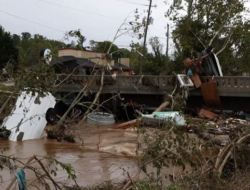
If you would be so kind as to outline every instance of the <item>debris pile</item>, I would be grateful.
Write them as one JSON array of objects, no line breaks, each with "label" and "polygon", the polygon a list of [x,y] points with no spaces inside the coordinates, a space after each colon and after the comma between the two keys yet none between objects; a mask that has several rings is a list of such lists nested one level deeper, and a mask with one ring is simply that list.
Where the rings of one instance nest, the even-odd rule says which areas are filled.
[{"label": "debris pile", "polygon": [[[178,79],[180,83],[181,86],[188,88],[193,86],[196,88],[200,88],[204,101],[205,105],[209,107],[213,107],[220,108],[221,104],[219,94],[217,88],[217,83],[218,82],[214,81],[214,76],[223,76],[222,70],[218,59],[215,53],[213,53],[213,47],[209,46],[206,50],[203,51],[194,58],[187,58],[183,61],[185,69],[185,74],[187,75],[178,75]],[[201,81],[201,76],[212,76],[212,78],[207,81]],[[190,80],[193,84],[191,85]]]},{"label": "debris pile", "polygon": [[200,137],[205,140],[210,140],[216,144],[217,145],[224,146],[230,143],[231,142],[231,138],[230,137],[235,135],[233,134],[240,130],[245,130],[243,129],[250,126],[249,121],[237,118],[227,117],[223,115],[216,114],[208,110],[202,109],[199,112],[199,118],[190,118],[190,124],[187,125],[186,128],[189,133],[195,133]]}]

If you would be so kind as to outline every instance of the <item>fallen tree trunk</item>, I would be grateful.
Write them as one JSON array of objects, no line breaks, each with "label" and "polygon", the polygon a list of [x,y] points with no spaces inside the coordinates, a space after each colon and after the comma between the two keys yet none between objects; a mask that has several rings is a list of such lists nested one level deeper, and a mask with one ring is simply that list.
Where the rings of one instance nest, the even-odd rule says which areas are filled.
[{"label": "fallen tree trunk", "polygon": [[115,126],[114,129],[126,129],[131,127],[135,124],[141,121],[141,118],[137,118],[139,119],[135,119],[121,124]]},{"label": "fallen tree trunk", "polygon": [[170,102],[168,101],[166,101],[162,103],[155,111],[155,112],[159,112],[163,110],[165,108],[170,105]]}]

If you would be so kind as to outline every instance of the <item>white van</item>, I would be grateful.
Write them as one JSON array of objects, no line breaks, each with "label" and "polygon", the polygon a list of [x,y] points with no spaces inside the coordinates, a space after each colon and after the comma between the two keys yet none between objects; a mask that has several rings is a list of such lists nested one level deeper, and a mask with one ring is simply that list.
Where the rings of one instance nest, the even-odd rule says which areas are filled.
[{"label": "white van", "polygon": [[19,95],[16,102],[15,106],[11,112],[11,114],[5,118],[2,124],[1,128],[5,129],[10,132],[9,140],[14,141],[19,141],[32,139],[36,139],[40,138],[45,127],[47,122],[52,123],[56,121],[56,115],[53,109],[56,103],[55,97],[48,92],[39,97],[37,92],[22,91]]}]

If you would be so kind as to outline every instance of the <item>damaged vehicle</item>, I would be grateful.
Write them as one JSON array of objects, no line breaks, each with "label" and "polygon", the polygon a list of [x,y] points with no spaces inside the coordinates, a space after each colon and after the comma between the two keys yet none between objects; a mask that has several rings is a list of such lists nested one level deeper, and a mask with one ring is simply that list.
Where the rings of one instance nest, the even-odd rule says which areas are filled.
[{"label": "damaged vehicle", "polygon": [[32,92],[26,89],[20,93],[17,99],[16,103],[9,116],[5,118],[0,129],[0,133],[1,133],[3,137],[7,138],[12,141],[20,141],[25,140],[36,139],[40,138],[42,134],[47,123],[51,124],[55,124],[56,120],[56,114],[54,110],[54,107],[56,103],[55,97],[49,92],[44,93],[36,92]]}]

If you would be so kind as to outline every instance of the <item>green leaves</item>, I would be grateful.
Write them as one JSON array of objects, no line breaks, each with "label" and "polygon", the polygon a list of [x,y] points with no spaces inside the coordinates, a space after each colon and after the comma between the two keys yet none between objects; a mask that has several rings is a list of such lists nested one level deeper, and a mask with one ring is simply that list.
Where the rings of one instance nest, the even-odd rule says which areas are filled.
[{"label": "green leaves", "polygon": [[147,172],[147,166],[152,163],[153,167],[157,170],[157,177],[163,170],[167,170],[171,166],[178,166],[185,170],[187,166],[191,166],[194,168],[198,168],[202,165],[199,161],[202,157],[202,153],[198,149],[199,145],[199,141],[197,141],[191,137],[183,130],[177,126],[169,120],[170,121],[166,121],[164,126],[158,129],[144,130],[145,127],[139,128],[139,132],[144,136],[143,143],[139,152],[143,152],[141,153],[140,158],[141,167],[144,172]]},{"label": "green leaves", "polygon": [[54,40],[47,39],[47,38],[39,34],[35,34],[34,36],[27,32],[23,32],[20,38],[20,36],[19,35],[20,40],[18,44],[16,44],[16,48],[18,49],[19,54],[18,61],[18,65],[21,67],[31,67],[40,62],[40,50],[43,48],[48,48],[52,51],[51,52],[53,58],[57,58],[58,54],[58,50],[64,46],[66,45],[62,42]]},{"label": "green leaves", "polygon": [[18,55],[18,51],[15,45],[16,42],[14,40],[10,33],[5,31],[3,27],[0,26],[0,69],[4,68],[7,64],[8,62],[12,62],[16,63],[17,61]]},{"label": "green leaves", "polygon": [[83,50],[87,49],[83,46],[83,44],[86,40],[85,36],[83,36],[80,30],[80,29],[76,30],[72,30],[70,31],[65,34],[65,38],[68,39],[68,37],[75,37],[77,39],[77,43],[76,48],[81,49],[79,50]]},{"label": "green leaves", "polygon": [[54,72],[54,69],[48,65],[44,63],[41,62],[32,68],[27,69],[26,67],[19,67],[19,68],[16,74],[15,81],[16,90],[18,91],[28,87],[29,88],[31,92],[34,91],[38,92],[40,96],[42,96],[47,92],[52,92],[53,90],[54,81],[56,80],[56,76]]},{"label": "green leaves", "polygon": [[[219,52],[220,56],[219,57],[224,73],[232,74],[232,70],[237,66],[243,67],[243,60],[241,60],[236,57],[239,52],[248,55],[244,49],[236,49],[235,47],[239,45],[238,43],[239,39],[242,39],[242,35],[245,35],[243,24],[243,14],[246,10],[243,0],[220,0],[216,1],[206,0],[200,0],[196,1],[192,0],[175,0],[171,5],[165,16],[175,22],[176,26],[172,34],[176,49],[176,57],[180,57],[184,59],[191,56],[197,56],[197,52],[200,52],[205,49],[208,45],[212,45],[215,49],[215,53]],[[234,34],[236,30],[241,35],[236,38]]]},{"label": "green leaves", "polygon": [[[68,179],[72,179],[73,180],[77,178],[75,174],[75,171],[72,165],[70,164],[65,163],[61,162],[58,160],[51,157],[47,157],[47,158],[50,162],[50,165],[53,164],[57,165],[55,166],[59,165],[62,169],[66,171],[68,175]],[[55,177],[56,175],[57,167],[56,166],[54,170],[51,170],[51,175],[52,173]]]}]

